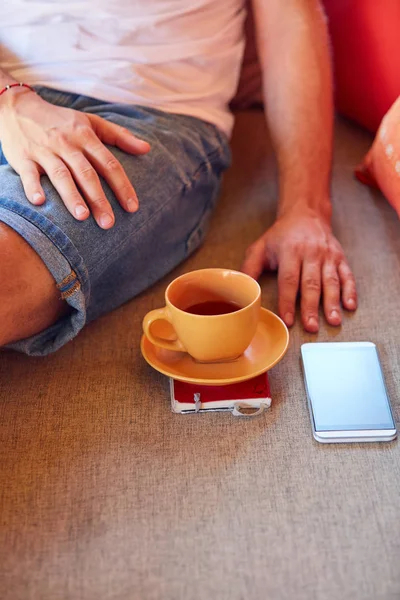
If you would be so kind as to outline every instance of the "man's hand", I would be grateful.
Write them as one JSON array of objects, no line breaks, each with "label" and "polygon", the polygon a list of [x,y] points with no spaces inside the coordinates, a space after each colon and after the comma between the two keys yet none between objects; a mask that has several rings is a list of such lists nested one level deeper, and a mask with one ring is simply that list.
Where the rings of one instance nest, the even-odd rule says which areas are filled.
[{"label": "man's hand", "polygon": [[318,309],[322,293],[324,311],[328,324],[336,326],[341,324],[340,298],[346,310],[355,310],[357,306],[357,297],[354,277],[345,257],[342,247],[332,233],[329,220],[312,210],[303,210],[294,209],[280,216],[272,227],[252,245],[248,249],[242,268],[244,272],[257,279],[264,269],[278,270],[279,313],[289,327],[294,324],[295,306],[297,294],[301,292],[301,312],[304,329],[315,334],[319,328]]},{"label": "man's hand", "polygon": [[3,153],[11,167],[20,175],[27,199],[33,204],[40,205],[46,200],[40,181],[40,175],[46,173],[71,214],[78,220],[85,220],[91,212],[100,227],[107,230],[114,225],[114,214],[102,188],[98,175],[102,176],[110,186],[122,207],[129,212],[135,212],[138,208],[138,200],[134,189],[121,165],[104,144],[115,146],[128,153],[138,155],[147,153],[150,149],[149,144],[135,137],[131,132],[96,115],[87,114],[50,104],[32,92],[22,88],[21,90],[10,90],[2,96],[0,104],[0,138]]}]

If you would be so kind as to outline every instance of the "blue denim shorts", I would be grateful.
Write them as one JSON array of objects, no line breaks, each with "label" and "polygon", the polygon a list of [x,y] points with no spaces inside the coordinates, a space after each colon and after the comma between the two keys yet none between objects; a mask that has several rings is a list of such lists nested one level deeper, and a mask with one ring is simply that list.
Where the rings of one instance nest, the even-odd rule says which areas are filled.
[{"label": "blue denim shorts", "polygon": [[18,232],[40,256],[53,276],[61,295],[72,308],[70,314],[43,332],[8,346],[31,355],[45,355],[59,348],[78,334],[85,324],[126,302],[158,280],[192,253],[202,241],[217,198],[222,174],[230,162],[228,139],[213,125],[192,117],[166,113],[146,107],[107,103],[91,98],[40,87],[36,90],[48,102],[96,115],[123,126],[151,144],[151,150],[146,156],[134,157],[112,147],[110,149],[123,166],[138,195],[140,207],[137,213],[129,214],[121,208],[107,184],[102,180],[103,187],[115,213],[116,223],[110,230],[102,230],[91,217],[80,223],[71,216],[46,176],[41,177],[46,197],[46,203],[39,207],[31,205],[25,197],[20,178],[8,164],[0,149],[0,220]]}]

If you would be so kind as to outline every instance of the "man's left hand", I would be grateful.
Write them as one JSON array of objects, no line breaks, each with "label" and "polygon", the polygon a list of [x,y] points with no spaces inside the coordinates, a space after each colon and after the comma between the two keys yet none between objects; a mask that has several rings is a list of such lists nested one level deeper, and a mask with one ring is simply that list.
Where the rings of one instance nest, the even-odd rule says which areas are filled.
[{"label": "man's left hand", "polygon": [[313,210],[302,207],[292,209],[280,216],[269,230],[248,248],[241,270],[258,280],[264,269],[278,271],[279,313],[289,327],[294,324],[296,298],[299,291],[301,295],[301,312],[304,329],[315,334],[319,328],[318,308],[322,294],[325,317],[330,325],[337,326],[341,324],[341,312],[340,299],[345,309],[353,311],[357,306],[357,295],[354,277],[340,244],[333,234],[330,225],[330,220]]}]

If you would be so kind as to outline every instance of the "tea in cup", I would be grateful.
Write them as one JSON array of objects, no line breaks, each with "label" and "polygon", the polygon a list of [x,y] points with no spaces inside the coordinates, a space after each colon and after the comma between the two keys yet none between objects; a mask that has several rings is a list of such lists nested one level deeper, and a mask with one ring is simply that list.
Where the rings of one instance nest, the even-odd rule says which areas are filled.
[{"label": "tea in cup", "polygon": [[[234,360],[244,353],[255,335],[260,316],[261,298],[260,286],[254,279],[243,273],[228,269],[210,268],[187,273],[172,281],[165,293],[166,306],[149,312],[144,318],[143,329],[146,336],[155,346],[178,352],[187,352],[198,362],[222,362]],[[174,332],[174,339],[167,339],[171,336],[164,335],[165,328],[161,327],[162,321],[167,321]]]}]

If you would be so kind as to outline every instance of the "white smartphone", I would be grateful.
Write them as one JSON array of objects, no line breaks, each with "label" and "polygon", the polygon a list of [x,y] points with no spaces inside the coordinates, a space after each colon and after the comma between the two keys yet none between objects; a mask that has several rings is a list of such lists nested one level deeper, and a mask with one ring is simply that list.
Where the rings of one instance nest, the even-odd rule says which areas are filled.
[{"label": "white smartphone", "polygon": [[314,438],[319,442],[325,443],[391,441],[396,438],[397,433],[376,346],[370,342],[354,342],[340,343],[308,343],[302,345],[301,350],[305,383]]}]

